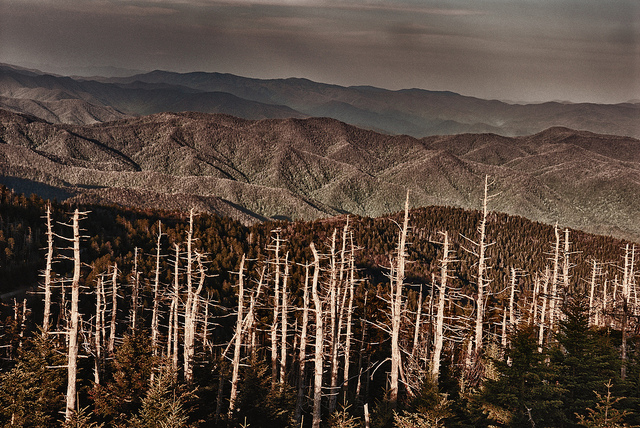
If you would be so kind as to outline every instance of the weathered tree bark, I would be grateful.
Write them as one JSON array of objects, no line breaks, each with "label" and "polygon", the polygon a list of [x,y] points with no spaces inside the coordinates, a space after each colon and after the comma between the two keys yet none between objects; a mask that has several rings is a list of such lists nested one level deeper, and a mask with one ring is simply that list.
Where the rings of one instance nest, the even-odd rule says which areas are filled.
[{"label": "weathered tree bark", "polygon": [[240,358],[242,344],[243,330],[244,289],[243,278],[243,273],[245,260],[245,256],[243,255],[240,263],[238,285],[238,304],[236,328],[235,338],[234,353],[232,365],[232,370],[231,389],[228,414],[229,419],[232,419],[235,411],[235,404],[237,396],[237,389],[239,376]]},{"label": "weathered tree bark", "polygon": [[406,241],[408,228],[409,208],[409,192],[407,191],[405,206],[404,222],[400,234],[400,238],[398,243],[397,258],[395,270],[395,276],[391,280],[391,364],[390,383],[389,400],[393,408],[397,405],[399,389],[399,376],[402,362],[399,341],[402,316],[402,292],[405,275],[406,247]]},{"label": "weathered tree bark", "polygon": [[542,303],[539,328],[538,345],[538,351],[541,353],[543,349],[544,333],[545,323],[545,319],[548,296],[548,289],[550,274],[549,268],[547,265],[543,281],[543,285],[542,296],[543,296]]},{"label": "weathered tree bark", "polygon": [[110,328],[110,334],[108,346],[108,350],[109,354],[114,355],[116,334],[117,318],[117,276],[118,272],[117,263],[114,263],[112,277],[112,306]]},{"label": "weathered tree bark", "polygon": [[302,413],[302,409],[304,400],[305,378],[306,349],[307,345],[307,334],[309,315],[309,265],[305,264],[305,278],[303,294],[303,306],[302,321],[300,337],[299,353],[298,382],[298,389],[295,413],[294,417],[297,423],[301,423]]},{"label": "weathered tree bark", "polygon": [[598,264],[595,258],[592,262],[592,268],[590,285],[589,300],[589,327],[595,324],[595,320],[594,299],[595,295],[596,283],[598,268]]},{"label": "weathered tree bark", "polygon": [[278,381],[278,375],[279,371],[277,334],[279,311],[279,303],[280,295],[279,297],[280,275],[280,258],[279,254],[280,248],[280,238],[279,229],[276,232],[276,242],[274,251],[275,263],[274,295],[273,320],[271,327],[271,355],[272,371],[271,375],[272,379],[272,389],[274,389]]},{"label": "weathered tree bark", "polygon": [[[160,278],[161,242],[162,234],[162,226],[160,220],[158,223],[158,233],[156,245],[156,258],[155,273],[153,291],[154,295],[153,300],[152,321],[151,326],[151,344],[154,356],[158,356],[159,334],[159,314],[160,296],[159,292]],[[153,372],[152,374],[152,381],[153,379]]]},{"label": "weathered tree bark", "polygon": [[71,288],[71,298],[70,327],[68,332],[69,340],[67,364],[68,372],[68,377],[66,399],[66,405],[65,420],[69,421],[73,416],[77,409],[76,402],[77,362],[78,356],[78,342],[79,316],[78,310],[80,286],[79,284],[81,271],[80,248],[80,230],[79,226],[80,216],[78,209],[75,209],[73,216],[72,224],[73,230],[73,253],[74,267]]},{"label": "weathered tree bark", "polygon": [[288,251],[285,256],[285,265],[283,278],[282,291],[281,318],[281,344],[280,351],[281,349],[280,362],[280,383],[281,391],[283,390],[286,379],[287,348],[288,325],[287,320],[287,312],[288,308],[287,295],[287,283],[289,275],[289,264],[288,260],[289,254]]},{"label": "weathered tree bark", "polygon": [[136,335],[137,327],[137,318],[138,306],[139,280],[140,274],[138,271],[138,247],[135,247],[134,252],[134,267],[132,275],[132,296],[131,313],[131,328],[132,334]]},{"label": "weathered tree bark", "polygon": [[486,235],[486,226],[488,211],[487,212],[488,192],[488,176],[485,176],[484,194],[483,203],[482,219],[478,229],[480,236],[478,243],[478,261],[477,284],[476,316],[475,331],[475,345],[476,355],[479,356],[483,346],[483,327],[485,311],[484,303],[486,282],[485,278],[486,272],[486,253],[487,244],[485,243]]},{"label": "weathered tree bark", "polygon": [[338,366],[338,338],[339,334],[338,325],[338,285],[337,281],[338,277],[338,270],[336,258],[336,241],[337,229],[334,229],[331,243],[330,266],[329,298],[330,300],[330,324],[329,328],[331,341],[330,354],[330,381],[329,404],[329,413],[333,413],[337,404],[337,388]]},{"label": "weathered tree bark", "polygon": [[96,288],[96,314],[94,324],[95,331],[94,334],[94,346],[95,350],[94,363],[94,384],[99,385],[101,380],[102,364],[102,343],[104,324],[104,314],[105,306],[102,299],[104,294],[103,278],[101,274],[98,278]]},{"label": "weathered tree bark", "polygon": [[189,229],[187,235],[186,249],[187,257],[186,275],[187,295],[187,299],[184,308],[184,321],[183,370],[184,378],[187,383],[190,383],[192,379],[192,360],[195,335],[194,323],[191,312],[194,299],[193,284],[193,252],[192,248],[193,244],[193,210],[191,208],[189,218]]},{"label": "weathered tree bark", "polygon": [[193,382],[193,370],[195,350],[195,337],[199,310],[200,294],[203,288],[206,277],[205,269],[202,260],[202,254],[196,252],[196,258],[199,274],[199,282],[196,290],[191,289],[191,298],[189,300],[190,307],[184,311],[188,317],[185,320],[184,360],[184,378],[187,383]]},{"label": "weathered tree bark", "polygon": [[324,339],[323,324],[323,309],[318,290],[318,279],[320,270],[319,257],[313,242],[310,245],[314,258],[314,271],[312,283],[312,295],[314,303],[315,319],[315,343],[314,362],[315,366],[314,371],[314,382],[313,415],[312,428],[320,428],[321,418],[322,385],[323,365],[323,343]]},{"label": "weathered tree bark", "polygon": [[46,335],[49,331],[50,327],[51,309],[51,297],[52,271],[53,249],[53,235],[51,213],[51,205],[49,202],[46,209],[47,239],[47,251],[44,275],[44,303],[43,326],[43,335]]},{"label": "weathered tree bark", "polygon": [[434,348],[432,356],[431,369],[431,377],[433,382],[437,385],[440,371],[440,361],[443,344],[444,334],[443,330],[444,326],[444,315],[446,296],[446,291],[448,275],[448,265],[450,261],[449,254],[449,247],[448,232],[443,232],[444,237],[443,250],[443,256],[441,260],[441,266],[440,283],[438,299],[438,306],[436,318],[436,325],[434,335]]},{"label": "weathered tree bark", "polygon": [[350,242],[351,248],[349,260],[349,277],[348,286],[349,298],[347,312],[347,319],[346,326],[344,355],[345,359],[344,368],[344,379],[343,386],[345,393],[345,403],[348,391],[350,370],[350,356],[352,337],[352,319],[355,283],[355,249],[353,241],[353,233],[350,231]]},{"label": "weathered tree bark", "polygon": [[558,298],[558,292],[557,290],[558,286],[559,268],[560,246],[560,235],[557,222],[554,229],[556,240],[554,253],[553,266],[553,274],[551,282],[551,293],[549,303],[549,333],[551,334],[554,329],[556,317],[556,305]]},{"label": "weathered tree bark", "polygon": [[517,276],[517,271],[513,266],[511,269],[511,286],[509,304],[509,321],[511,329],[515,328],[517,323],[514,306],[515,300],[515,292]]}]

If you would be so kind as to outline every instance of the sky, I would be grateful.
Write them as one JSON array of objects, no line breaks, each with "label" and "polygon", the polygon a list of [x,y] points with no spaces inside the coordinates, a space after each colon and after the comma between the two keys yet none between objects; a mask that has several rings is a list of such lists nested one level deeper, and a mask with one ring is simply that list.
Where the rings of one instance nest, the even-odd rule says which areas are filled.
[{"label": "sky", "polygon": [[338,85],[370,85],[393,90],[411,88],[454,91],[466,95],[517,102],[562,101],[612,103],[640,99],[640,0],[401,0],[389,1],[355,0],[0,0],[0,62],[68,75],[106,73],[104,67],[138,71],[164,70],[180,72],[202,71],[230,73],[246,77],[263,78],[301,77]]}]

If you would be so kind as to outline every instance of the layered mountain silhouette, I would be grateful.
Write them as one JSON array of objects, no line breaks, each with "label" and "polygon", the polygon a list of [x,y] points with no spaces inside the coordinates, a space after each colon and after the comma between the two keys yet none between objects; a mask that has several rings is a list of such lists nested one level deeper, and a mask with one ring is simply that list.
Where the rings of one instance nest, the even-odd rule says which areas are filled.
[{"label": "layered mountain silhouette", "polygon": [[486,133],[416,138],[405,135],[394,136],[366,130],[329,118],[247,120],[223,114],[183,113],[163,113],[89,125],[52,124],[37,117],[0,110],[0,182],[17,190],[75,202],[129,205],[150,208],[211,211],[238,218],[247,224],[267,218],[312,219],[344,213],[377,216],[402,209],[407,187],[412,206],[445,205],[472,208],[480,207],[485,174],[492,180],[490,209],[526,217],[530,219],[640,241],[640,199],[640,140],[555,127],[529,136],[509,137]]},{"label": "layered mountain silhouette", "polygon": [[404,134],[419,137],[448,134],[489,132],[507,136],[530,135],[555,126],[560,126],[599,133],[640,137],[640,104],[628,103],[609,105],[581,103],[577,104],[554,102],[535,104],[513,104],[464,96],[455,93],[411,89],[394,91],[362,86],[346,87],[319,83],[299,78],[262,80],[217,73],[177,73],[158,71],[122,78],[73,78],[48,74],[7,65],[0,65],[0,108],[37,116],[53,123],[88,124],[168,111],[177,112],[192,111],[208,113],[223,113],[247,119],[280,118],[328,117],[363,128],[394,135]]}]

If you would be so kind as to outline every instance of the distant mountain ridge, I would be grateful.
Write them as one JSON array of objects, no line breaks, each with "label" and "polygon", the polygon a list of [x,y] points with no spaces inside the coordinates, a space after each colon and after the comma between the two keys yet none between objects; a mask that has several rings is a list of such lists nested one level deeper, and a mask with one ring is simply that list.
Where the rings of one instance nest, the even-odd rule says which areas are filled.
[{"label": "distant mountain ridge", "polygon": [[255,79],[220,73],[178,73],[157,71],[121,78],[73,78],[53,75],[0,64],[0,107],[16,112],[35,115],[54,123],[89,124],[169,111],[176,112],[190,111],[228,114],[247,119],[328,117],[363,128],[394,135],[406,134],[416,137],[465,133],[494,133],[507,136],[529,135],[556,126],[560,126],[599,133],[640,137],[640,104],[626,103],[612,105],[553,102],[530,104],[513,104],[464,96],[453,92],[410,89],[395,91],[365,86],[346,87],[320,83],[300,78],[276,79]]},{"label": "distant mountain ridge", "polygon": [[492,182],[490,209],[592,232],[640,241],[640,198],[640,141],[634,138],[599,134],[556,127],[529,136],[507,137],[487,133],[415,138],[406,135],[392,136],[358,128],[329,118],[247,120],[228,115],[195,113],[163,113],[91,125],[55,125],[38,118],[0,110],[0,181],[19,191],[55,194],[59,199],[186,210],[197,204],[200,210],[222,213],[249,223],[267,218],[312,219],[346,213],[376,217],[402,209],[406,189],[410,189],[412,206],[445,205],[479,209],[484,175],[490,175]]}]

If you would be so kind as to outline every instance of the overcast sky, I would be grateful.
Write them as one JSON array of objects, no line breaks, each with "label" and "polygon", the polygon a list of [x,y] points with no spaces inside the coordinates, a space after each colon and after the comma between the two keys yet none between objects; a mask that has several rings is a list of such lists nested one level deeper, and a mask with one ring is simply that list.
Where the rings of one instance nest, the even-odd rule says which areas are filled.
[{"label": "overcast sky", "polygon": [[214,71],[259,78],[305,77],[315,81],[345,85],[371,85],[390,89],[417,88],[452,91],[477,97],[518,101],[568,100],[578,102],[620,102],[640,98],[640,0],[453,0],[449,1],[281,0],[0,0],[0,61],[64,74],[85,73],[89,67],[114,67],[133,70]]}]

